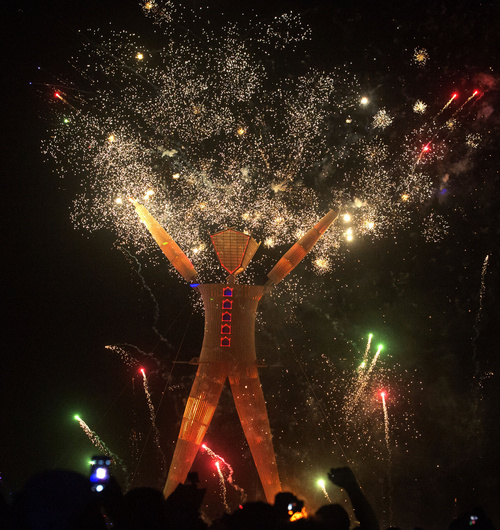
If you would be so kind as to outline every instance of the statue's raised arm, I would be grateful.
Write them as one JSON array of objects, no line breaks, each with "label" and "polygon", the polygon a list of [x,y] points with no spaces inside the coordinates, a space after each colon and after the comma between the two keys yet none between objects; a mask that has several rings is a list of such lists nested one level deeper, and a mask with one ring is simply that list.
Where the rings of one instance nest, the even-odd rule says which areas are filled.
[{"label": "statue's raised arm", "polygon": [[328,228],[338,215],[338,209],[332,209],[312,228],[293,245],[277,263],[267,275],[269,279],[266,285],[267,287],[278,284],[283,278],[291,272],[313,247],[320,237]]},{"label": "statue's raised arm", "polygon": [[198,275],[193,265],[189,259],[175,242],[173,239],[151,215],[146,208],[134,199],[130,199],[134,205],[136,212],[145,224],[148,230],[154,238],[162,251],[182,277],[190,283],[194,282]]}]

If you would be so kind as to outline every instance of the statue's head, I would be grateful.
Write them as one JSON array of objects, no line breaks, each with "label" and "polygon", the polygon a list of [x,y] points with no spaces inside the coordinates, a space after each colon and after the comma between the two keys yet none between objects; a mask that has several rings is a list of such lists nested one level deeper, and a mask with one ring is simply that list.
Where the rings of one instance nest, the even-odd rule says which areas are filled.
[{"label": "statue's head", "polygon": [[254,255],[260,244],[255,241],[252,237],[248,235],[230,228],[217,233],[210,236],[214,247],[222,267],[228,271],[232,277],[244,271]]}]

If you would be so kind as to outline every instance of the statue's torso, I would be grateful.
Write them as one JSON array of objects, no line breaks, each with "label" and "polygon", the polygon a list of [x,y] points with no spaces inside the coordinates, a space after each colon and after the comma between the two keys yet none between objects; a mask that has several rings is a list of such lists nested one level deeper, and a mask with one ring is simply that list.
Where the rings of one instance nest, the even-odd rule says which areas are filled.
[{"label": "statue's torso", "polygon": [[252,363],[256,361],[255,344],[255,321],[258,304],[264,292],[264,286],[245,285],[209,284],[200,284],[197,288],[202,296],[205,309],[205,317],[204,338],[199,362],[224,362],[234,360],[240,363]]}]

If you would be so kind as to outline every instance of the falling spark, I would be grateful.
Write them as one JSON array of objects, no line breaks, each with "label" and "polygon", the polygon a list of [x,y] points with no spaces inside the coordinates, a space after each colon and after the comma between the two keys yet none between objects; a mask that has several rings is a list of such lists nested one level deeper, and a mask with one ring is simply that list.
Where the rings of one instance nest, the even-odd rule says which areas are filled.
[{"label": "falling spark", "polygon": [[[390,428],[391,446],[405,452],[409,452],[408,438],[418,439],[421,435],[414,425],[415,413],[413,408],[422,390],[421,383],[415,376],[417,371],[402,370],[400,365],[390,363],[391,355],[383,359],[379,356],[371,371],[367,380],[360,377],[361,373],[366,374],[373,356],[369,349],[364,367],[359,364],[364,355],[364,347],[359,350],[359,355],[354,353],[340,366],[327,354],[321,354],[323,362],[311,375],[316,391],[321,393],[322,404],[327,415],[336,418],[337,429],[342,433],[344,447],[348,453],[356,455],[356,459],[368,459],[372,463],[377,459],[381,464],[387,462],[387,451],[384,436],[384,425],[381,420],[380,390],[390,385],[393,396],[398,401],[397,416],[392,415]],[[373,347],[373,336],[371,342]]]}]

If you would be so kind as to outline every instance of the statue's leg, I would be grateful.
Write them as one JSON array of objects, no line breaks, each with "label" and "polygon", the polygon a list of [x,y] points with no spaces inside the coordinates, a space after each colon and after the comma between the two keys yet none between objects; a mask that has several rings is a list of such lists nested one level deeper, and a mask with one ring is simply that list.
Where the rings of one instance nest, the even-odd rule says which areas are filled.
[{"label": "statue's leg", "polygon": [[186,405],[176,446],[163,493],[166,498],[173,492],[179,483],[184,483],[211,421],[225,382],[228,368],[226,363],[201,363],[199,367]]},{"label": "statue's leg", "polygon": [[258,472],[263,487],[267,502],[274,503],[275,495],[280,492],[281,488],[272,441],[271,431],[265,402],[261,386],[256,364],[243,366],[234,366],[229,373],[229,379],[237,411]]}]

